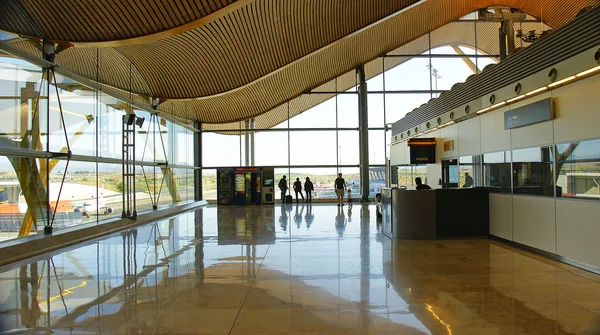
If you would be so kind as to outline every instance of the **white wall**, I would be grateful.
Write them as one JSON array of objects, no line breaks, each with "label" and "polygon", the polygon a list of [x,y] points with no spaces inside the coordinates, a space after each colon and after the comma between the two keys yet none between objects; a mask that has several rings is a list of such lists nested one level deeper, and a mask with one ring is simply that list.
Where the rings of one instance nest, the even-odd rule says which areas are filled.
[{"label": "white wall", "polygon": [[506,107],[479,116],[481,127],[481,153],[488,153],[500,151],[505,151],[510,149],[510,131],[504,129],[504,113],[510,109]]},{"label": "white wall", "polygon": [[511,195],[490,193],[489,198],[490,234],[499,237],[513,241],[513,196]]},{"label": "white wall", "polygon": [[392,166],[410,164],[410,162],[407,158],[408,156],[408,152],[407,141],[406,141],[391,145],[390,150],[390,163]]},{"label": "white wall", "polygon": [[557,199],[556,204],[557,254],[583,262],[600,268],[600,202],[592,201],[582,201],[567,199]]},{"label": "white wall", "polygon": [[513,241],[539,249],[554,253],[556,252],[556,236],[555,199],[547,197],[513,196]]},{"label": "white wall", "polygon": [[465,156],[470,155],[477,154],[481,153],[481,137],[480,118],[475,117],[470,119],[463,122],[458,123],[457,126],[458,132],[457,132],[459,156]]},{"label": "white wall", "polygon": [[[437,155],[439,161],[446,159],[476,154],[480,154],[574,141],[600,138],[600,74],[559,88],[537,96],[473,118],[428,134],[438,140]],[[490,194],[490,234],[542,250],[554,253],[593,266],[600,267],[600,201],[503,194]],[[504,130],[504,112],[544,99],[553,97],[555,112],[554,120],[509,130]],[[441,164],[428,166],[428,178],[432,185],[441,175]],[[450,152],[443,152],[443,141],[454,140],[454,150]],[[408,164],[408,150],[401,152],[404,164]]]},{"label": "white wall", "polygon": [[581,139],[600,137],[600,74],[593,77],[558,89],[553,91],[556,115],[554,123],[554,132],[555,142],[558,143]]}]

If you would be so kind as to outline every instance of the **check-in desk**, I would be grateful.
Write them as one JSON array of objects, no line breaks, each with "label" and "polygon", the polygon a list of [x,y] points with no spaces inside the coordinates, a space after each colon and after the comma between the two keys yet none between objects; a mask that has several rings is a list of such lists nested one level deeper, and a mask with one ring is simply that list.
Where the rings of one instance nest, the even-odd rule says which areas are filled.
[{"label": "check-in desk", "polygon": [[489,200],[488,189],[482,188],[423,190],[409,190],[394,188],[382,190],[382,221],[384,234],[390,238],[414,240],[426,240],[469,237],[488,237],[489,231]]}]

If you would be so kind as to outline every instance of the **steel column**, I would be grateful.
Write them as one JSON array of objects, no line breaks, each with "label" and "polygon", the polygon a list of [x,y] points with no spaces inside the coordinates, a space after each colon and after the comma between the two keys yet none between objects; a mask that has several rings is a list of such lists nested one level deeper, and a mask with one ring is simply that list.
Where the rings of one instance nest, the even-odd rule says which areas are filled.
[{"label": "steel column", "polygon": [[251,166],[255,166],[255,134],[256,122],[255,118],[251,118],[253,119],[250,119],[250,127],[252,131],[251,130],[250,137],[250,164]]},{"label": "steel column", "polygon": [[359,114],[359,150],[360,170],[361,200],[368,200],[369,192],[369,156],[368,147],[369,149],[368,140],[368,102],[366,77],[363,64],[356,68],[356,72],[359,78],[358,110]]},{"label": "steel column", "polygon": [[195,201],[203,200],[202,160],[202,154],[203,150],[202,145],[202,124],[196,121],[194,124],[194,128],[201,130],[193,133],[194,139],[194,167],[200,167],[200,169],[194,169],[194,197]]},{"label": "steel column", "polygon": [[245,120],[244,142],[245,149],[244,152],[245,153],[244,158],[245,163],[244,166],[250,166],[250,147],[249,138],[250,120]]}]

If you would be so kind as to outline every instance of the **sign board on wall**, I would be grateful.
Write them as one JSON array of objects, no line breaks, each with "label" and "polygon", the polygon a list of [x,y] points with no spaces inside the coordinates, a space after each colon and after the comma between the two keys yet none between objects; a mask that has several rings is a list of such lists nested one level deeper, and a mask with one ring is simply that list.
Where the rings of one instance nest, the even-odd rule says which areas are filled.
[{"label": "sign board on wall", "polygon": [[547,98],[521,107],[510,110],[504,113],[505,130],[512,129],[545,121],[552,120],[554,117],[554,106],[552,98]]},{"label": "sign board on wall", "polygon": [[447,152],[454,151],[454,141],[452,140],[448,141],[445,141],[444,144],[444,152]]},{"label": "sign board on wall", "polygon": [[408,141],[408,145],[410,148],[410,164],[436,164],[436,142],[435,138],[421,138],[419,139],[411,139]]}]

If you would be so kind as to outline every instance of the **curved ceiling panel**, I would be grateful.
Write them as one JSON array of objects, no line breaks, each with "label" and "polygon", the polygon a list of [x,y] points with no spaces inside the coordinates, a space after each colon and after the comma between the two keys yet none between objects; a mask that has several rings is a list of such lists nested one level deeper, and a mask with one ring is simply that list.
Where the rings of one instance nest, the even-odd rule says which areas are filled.
[{"label": "curved ceiling panel", "polygon": [[[57,55],[56,62],[62,67],[92,79],[99,62],[105,70],[99,78],[103,84],[142,95],[173,99],[161,104],[160,110],[182,118],[210,123],[232,122],[258,116],[297,97],[303,92],[327,82],[354,68],[480,8],[497,4],[497,0],[429,0],[409,8],[417,0],[384,0],[375,2],[367,0],[316,0],[296,1],[274,0],[242,0],[233,3],[229,0],[153,0],[135,1],[95,0],[83,2],[74,0],[10,0],[0,2],[0,29],[32,36],[44,36],[71,42],[124,40],[114,48],[100,47],[100,61],[85,47],[70,48]],[[558,27],[571,20],[581,8],[597,4],[600,0],[504,0],[503,5],[520,9],[542,19],[551,26]],[[173,32],[172,36],[156,40],[139,40],[161,31]],[[196,10],[192,6],[203,6],[206,11]],[[175,100],[194,97],[199,99]]]},{"label": "curved ceiling panel", "polygon": [[[477,22],[477,43],[474,38],[475,32],[473,22],[458,22],[450,23],[430,33],[432,49],[443,46],[454,45],[476,47],[483,53],[493,55],[499,53],[499,48],[497,44],[499,23],[495,22]],[[304,94],[290,101],[290,117],[295,116],[333,97],[333,94]],[[287,104],[284,104],[256,117],[256,127],[260,129],[271,128],[285,121],[288,115]],[[313,92],[330,92],[339,91],[346,91],[355,85],[354,71],[351,71],[314,89]],[[391,55],[404,55],[421,54],[429,49],[429,40],[426,35],[387,53]],[[365,64],[365,70],[367,79],[377,76],[384,70],[381,58]],[[214,124],[205,124],[202,129],[211,130],[239,129],[239,122],[234,123]],[[385,59],[385,71],[408,61],[411,57],[391,57]],[[539,23],[523,23],[523,31],[532,30],[539,27]]]},{"label": "curved ceiling panel", "polygon": [[8,0],[0,2],[0,10],[9,15],[1,15],[0,29],[28,36],[68,42],[93,42],[112,41],[128,39],[154,34],[188,24],[215,13],[236,2],[236,0],[88,0],[84,1],[76,0]]},{"label": "curved ceiling panel", "polygon": [[[177,107],[178,101],[170,101],[166,103],[175,113],[182,114],[194,113],[193,118],[206,123],[222,123],[236,121],[258,116],[298,96],[305,91],[318,86],[354,68],[359,64],[367,62],[377,56],[388,52],[482,7],[494,5],[496,1],[490,0],[470,1],[466,0],[458,1],[430,0],[424,3],[392,16],[378,23],[329,45],[258,80],[226,94],[193,100],[191,104],[193,111],[184,111]],[[561,0],[546,1],[542,9],[537,1],[506,0],[506,4],[523,10],[535,16],[539,16],[543,9],[544,22],[554,27],[562,25],[574,18],[581,8],[598,3],[597,0],[576,0],[571,2],[570,6],[565,6]],[[423,20],[424,16],[430,19]]]}]

